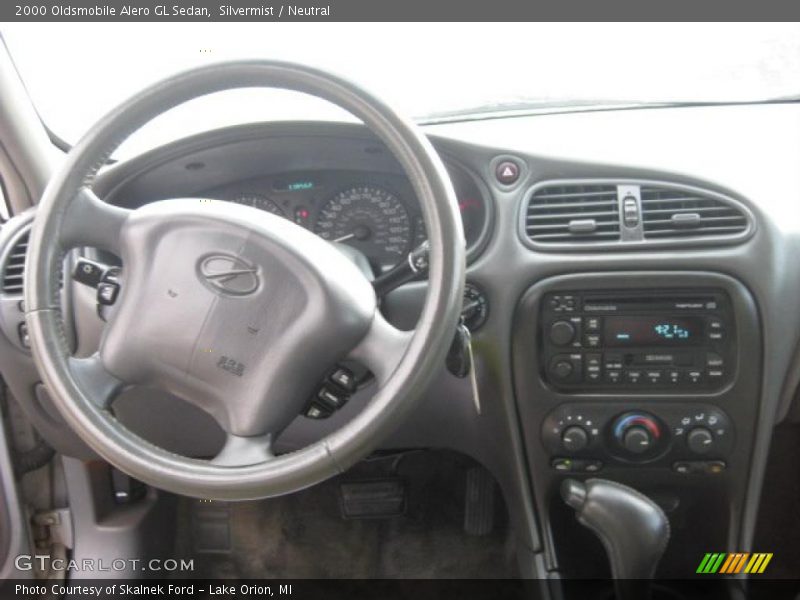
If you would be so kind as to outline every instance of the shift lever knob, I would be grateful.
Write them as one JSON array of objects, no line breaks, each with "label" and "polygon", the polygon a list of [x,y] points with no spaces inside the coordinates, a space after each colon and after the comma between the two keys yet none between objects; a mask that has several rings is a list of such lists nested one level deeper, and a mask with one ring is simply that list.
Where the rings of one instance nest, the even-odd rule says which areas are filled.
[{"label": "shift lever knob", "polygon": [[618,600],[640,600],[649,596],[651,580],[669,540],[670,532],[669,523],[662,509],[649,498],[630,487],[605,479],[590,479],[584,482],[568,479],[561,485],[561,495],[565,502],[576,510],[578,522],[592,530],[600,539],[608,555],[616,587]]}]

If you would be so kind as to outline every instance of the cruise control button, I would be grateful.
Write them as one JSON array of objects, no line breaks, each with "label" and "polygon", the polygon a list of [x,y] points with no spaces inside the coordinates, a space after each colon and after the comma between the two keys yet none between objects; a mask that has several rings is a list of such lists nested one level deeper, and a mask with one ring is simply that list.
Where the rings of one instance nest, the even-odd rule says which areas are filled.
[{"label": "cruise control button", "polygon": [[97,303],[103,305],[108,306],[114,304],[117,298],[121,286],[115,283],[103,282],[97,285]]},{"label": "cruise control button", "polygon": [[338,385],[349,393],[353,393],[356,389],[355,376],[350,370],[343,367],[339,367],[330,375],[329,380]]},{"label": "cruise control button", "polygon": [[305,412],[305,416],[312,419],[321,419],[326,418],[330,415],[332,411],[314,402],[312,402]]},{"label": "cruise control button", "polygon": [[345,404],[347,400],[347,394],[339,393],[324,385],[319,391],[317,395],[317,399],[322,405],[330,410],[337,410]]}]

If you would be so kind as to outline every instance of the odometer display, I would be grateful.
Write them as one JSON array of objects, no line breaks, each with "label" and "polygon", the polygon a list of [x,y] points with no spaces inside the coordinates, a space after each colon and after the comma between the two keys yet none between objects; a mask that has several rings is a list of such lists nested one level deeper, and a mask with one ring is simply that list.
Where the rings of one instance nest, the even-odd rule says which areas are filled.
[{"label": "odometer display", "polygon": [[410,249],[412,239],[410,218],[405,206],[392,192],[374,185],[362,185],[343,190],[330,199],[319,211],[315,226],[315,232],[324,239],[334,242],[346,243],[360,250],[382,268],[391,267],[406,256]]}]

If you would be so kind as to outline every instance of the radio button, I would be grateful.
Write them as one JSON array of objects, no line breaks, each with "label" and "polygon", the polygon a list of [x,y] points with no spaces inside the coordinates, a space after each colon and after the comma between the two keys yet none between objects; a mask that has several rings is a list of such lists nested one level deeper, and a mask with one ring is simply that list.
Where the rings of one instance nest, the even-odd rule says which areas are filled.
[{"label": "radio button", "polygon": [[689,382],[693,384],[697,384],[701,382],[703,378],[703,370],[690,370],[686,372],[686,378]]},{"label": "radio button", "polygon": [[707,373],[708,378],[718,380],[723,378],[724,376],[724,371],[721,369],[709,369]]},{"label": "radio button", "polygon": [[586,317],[584,320],[584,325],[585,331],[594,333],[595,332],[599,332],[601,327],[601,319],[598,317]]},{"label": "radio button", "polygon": [[706,366],[710,368],[715,368],[722,367],[724,363],[723,358],[719,355],[710,351],[706,356]]},{"label": "radio button", "polygon": [[642,371],[636,369],[633,369],[625,371],[625,378],[627,382],[633,384],[637,384],[641,382],[642,378]]},{"label": "radio button", "polygon": [[600,381],[602,373],[601,370],[601,362],[602,356],[599,354],[586,354],[586,365],[585,372],[586,380],[590,382],[595,382]]},{"label": "radio button", "polygon": [[616,384],[620,383],[622,379],[622,370],[609,370],[607,369],[605,373],[605,380],[607,383]]},{"label": "radio button", "polygon": [[681,371],[674,369],[666,371],[666,382],[673,385],[679,384],[682,380]]},{"label": "radio button", "polygon": [[584,343],[585,347],[591,348],[595,348],[599,347],[601,342],[601,338],[599,334],[588,334],[584,336]]},{"label": "radio button", "polygon": [[624,364],[623,354],[609,353],[605,355],[605,367],[608,371],[608,369],[622,369]]},{"label": "radio button", "polygon": [[646,370],[645,373],[645,377],[647,381],[651,384],[656,384],[661,383],[663,376],[663,371],[659,370]]}]

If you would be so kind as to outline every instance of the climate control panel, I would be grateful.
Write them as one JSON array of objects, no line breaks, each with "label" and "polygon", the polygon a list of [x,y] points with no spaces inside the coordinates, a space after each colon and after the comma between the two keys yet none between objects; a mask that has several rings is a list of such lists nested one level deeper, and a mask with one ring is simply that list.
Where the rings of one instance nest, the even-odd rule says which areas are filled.
[{"label": "climate control panel", "polygon": [[681,292],[666,290],[643,291],[567,291],[550,293],[544,296],[540,312],[541,373],[546,382],[556,388],[567,391],[629,391],[640,393],[713,391],[722,388],[732,380],[736,363],[736,341],[735,320],[728,296],[720,290]]},{"label": "climate control panel", "polygon": [[609,466],[633,466],[644,465],[670,468],[677,473],[719,472],[726,468],[726,461],[734,447],[734,430],[730,419],[719,407],[703,404],[669,403],[633,410],[624,404],[568,403],[560,406],[548,414],[542,425],[542,441],[550,456],[552,468],[561,471],[597,472]]}]

